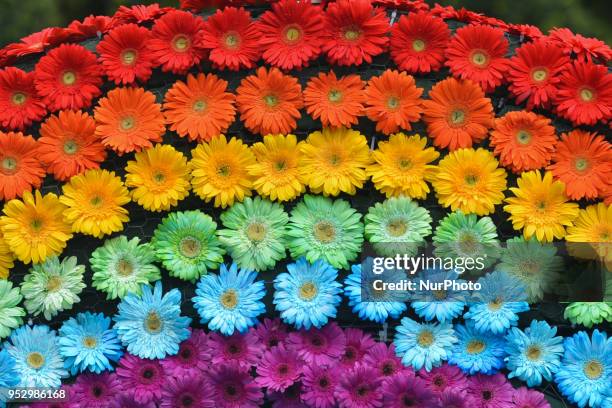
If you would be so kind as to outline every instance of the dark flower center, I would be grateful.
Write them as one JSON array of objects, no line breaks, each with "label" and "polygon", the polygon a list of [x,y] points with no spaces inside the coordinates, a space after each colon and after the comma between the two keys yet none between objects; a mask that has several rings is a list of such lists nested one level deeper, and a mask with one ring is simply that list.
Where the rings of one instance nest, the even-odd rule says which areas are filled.
[{"label": "dark flower center", "polygon": [[103,395],[103,388],[98,385],[94,385],[92,389],[92,393],[94,397],[98,398]]},{"label": "dark flower center", "polygon": [[411,397],[413,396],[407,395],[405,394],[402,398],[402,406],[407,407],[411,407],[415,406],[415,400]]},{"label": "dark flower center", "polygon": [[482,398],[487,401],[492,399],[493,395],[492,391],[488,390],[484,390],[482,393]]},{"label": "dark flower center", "polygon": [[239,354],[241,350],[239,346],[235,344],[230,344],[227,349],[229,353],[235,355],[235,354]]},{"label": "dark flower center", "polygon": [[148,368],[144,370],[143,371],[142,375],[145,379],[149,380],[154,377],[154,372],[152,369]]},{"label": "dark flower center", "polygon": [[190,395],[183,395],[180,400],[181,402],[181,406],[185,407],[189,407],[193,406],[194,402],[194,398]]},{"label": "dark flower center", "polygon": [[278,367],[278,373],[281,375],[285,375],[289,372],[289,368],[287,364],[280,364]]},{"label": "dark flower center", "polygon": [[446,381],[445,381],[444,377],[440,376],[435,376],[433,382],[433,384],[437,386],[437,387],[441,387],[445,385]]},{"label": "dark flower center", "polygon": [[319,386],[322,388],[327,388],[329,386],[330,382],[328,378],[327,377],[323,377],[319,379]]},{"label": "dark flower center", "polygon": [[356,390],[358,396],[363,397],[367,395],[369,391],[368,387],[365,385],[360,385]]},{"label": "dark flower center", "polygon": [[180,355],[183,360],[190,360],[193,354],[193,350],[190,348],[192,347],[185,347],[181,350]]},{"label": "dark flower center", "polygon": [[395,371],[394,364],[390,362],[384,362],[382,366],[382,371],[383,375],[387,376],[392,375]]}]

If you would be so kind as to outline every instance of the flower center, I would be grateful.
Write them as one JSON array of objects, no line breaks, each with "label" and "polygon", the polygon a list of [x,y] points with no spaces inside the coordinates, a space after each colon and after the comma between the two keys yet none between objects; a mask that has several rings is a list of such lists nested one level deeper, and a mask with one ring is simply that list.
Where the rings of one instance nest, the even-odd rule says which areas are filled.
[{"label": "flower center", "polygon": [[519,130],[516,136],[517,140],[521,145],[525,145],[529,144],[532,138],[531,134],[528,131],[524,130]]},{"label": "flower center", "polygon": [[233,289],[229,289],[222,293],[222,294],[220,298],[220,302],[225,309],[232,310],[238,305],[238,296],[237,292]]},{"label": "flower center", "polygon": [[478,354],[484,351],[486,346],[485,347],[485,343],[480,340],[475,339],[470,341],[469,341],[467,345],[466,350],[469,354]]},{"label": "flower center", "polygon": [[477,184],[478,180],[478,176],[474,174],[467,174],[464,179],[467,185],[473,186]]},{"label": "flower center", "polygon": [[224,391],[226,396],[231,397],[229,398],[235,397],[238,395],[238,391],[237,387],[233,384],[229,384],[225,386]]},{"label": "flower center", "polygon": [[459,251],[465,254],[473,254],[477,249],[478,245],[478,240],[473,234],[468,232],[464,232],[458,239],[458,245]]},{"label": "flower center", "polygon": [[229,165],[227,164],[222,164],[224,165],[220,165],[217,169],[217,174],[224,177],[228,177],[231,173],[231,169]]},{"label": "flower center", "polygon": [[190,360],[193,354],[194,354],[192,349],[188,346],[182,346],[179,356],[181,357],[181,359],[186,361]]},{"label": "flower center", "polygon": [[277,171],[281,171],[286,169],[287,165],[285,161],[283,160],[281,160],[274,163],[274,167]]},{"label": "flower center", "polygon": [[278,367],[278,373],[281,375],[286,375],[289,371],[289,366],[286,364],[280,364]]},{"label": "flower center", "polygon": [[294,43],[300,40],[302,36],[302,35],[301,31],[299,27],[294,25],[290,25],[292,26],[289,26],[285,29],[284,38],[287,43]]},{"label": "flower center", "polygon": [[415,401],[412,396],[404,394],[402,397],[402,406],[407,408],[416,406],[415,405]]},{"label": "flower center", "polygon": [[589,88],[582,88],[579,93],[581,99],[585,102],[590,102],[595,98],[595,94],[593,90]]},{"label": "flower center", "polygon": [[201,245],[200,241],[193,237],[185,237],[180,241],[179,246],[179,250],[182,256],[189,258],[193,258],[199,255],[201,249]]},{"label": "flower center", "polygon": [[227,32],[224,38],[224,43],[227,49],[234,50],[235,50],[239,47],[240,43],[240,37],[238,33],[234,32]]},{"label": "flower center", "polygon": [[392,96],[387,99],[387,104],[388,108],[393,109],[397,109],[399,106],[399,98],[395,97],[396,96]]},{"label": "flower center", "polygon": [[499,296],[494,299],[494,300],[489,302],[488,304],[488,308],[493,311],[497,311],[501,308],[504,303],[503,299]]},{"label": "flower center", "polygon": [[35,231],[39,231],[41,230],[43,226],[43,222],[42,220],[38,218],[35,218],[31,220],[30,224],[31,228]]},{"label": "flower center", "polygon": [[425,42],[423,40],[419,39],[415,39],[412,43],[412,47],[414,51],[419,52],[421,52],[425,50],[426,46]]},{"label": "flower center", "polygon": [[398,164],[401,170],[407,170],[411,168],[413,164],[411,160],[407,158],[403,158],[401,159],[400,159]]},{"label": "flower center", "polygon": [[117,262],[116,268],[117,272],[119,275],[124,277],[129,276],[133,273],[134,269],[132,263],[125,259],[122,259]]},{"label": "flower center", "polygon": [[17,92],[13,94],[11,100],[14,105],[16,105],[20,106],[24,104],[26,102],[27,98],[25,94],[21,92]]},{"label": "flower center", "polygon": [[184,407],[189,407],[193,406],[194,402],[194,398],[190,395],[183,395],[181,398],[181,406]]},{"label": "flower center", "polygon": [[395,237],[399,237],[404,235],[408,229],[408,226],[406,221],[400,218],[392,220],[387,224],[387,231],[391,236]]},{"label": "flower center", "polygon": [[150,311],[147,316],[145,320],[145,329],[150,333],[155,334],[161,332],[163,325],[163,323],[158,313],[154,311]]},{"label": "flower center", "polygon": [[383,375],[387,376],[391,375],[395,373],[395,368],[393,363],[389,362],[385,362],[382,366],[382,371]]},{"label": "flower center", "polygon": [[547,79],[548,73],[546,69],[544,68],[539,68],[534,70],[533,69],[532,76],[531,74],[533,80],[537,82],[541,82]]},{"label": "flower center", "polygon": [[479,67],[484,67],[488,64],[489,58],[486,52],[481,50],[477,50],[473,52],[471,56],[471,60],[473,64]]},{"label": "flower center", "polygon": [[309,281],[304,283],[299,287],[299,297],[303,300],[307,301],[311,301],[313,299],[317,296],[318,292],[317,286],[316,286],[313,282]]},{"label": "flower center", "polygon": [[90,199],[90,203],[92,207],[100,207],[103,203],[103,199],[99,195],[95,195]]},{"label": "flower center", "polygon": [[321,221],[314,225],[314,235],[316,239],[320,242],[325,243],[329,243],[333,241],[336,236],[336,232],[334,226],[330,222],[326,221]]},{"label": "flower center", "polygon": [[533,345],[528,347],[525,353],[525,354],[529,360],[533,361],[537,361],[541,358],[542,352],[539,346],[538,346]]},{"label": "flower center", "polygon": [[97,345],[97,339],[91,336],[87,336],[83,338],[82,343],[84,347],[89,348],[91,349],[96,347]]},{"label": "flower center", "polygon": [[192,107],[194,111],[200,113],[204,111],[207,107],[207,103],[205,101],[201,100],[196,100],[198,101],[195,101]]},{"label": "flower center", "polygon": [[78,144],[73,140],[68,140],[64,142],[63,149],[66,154],[71,155],[75,154],[78,150]]},{"label": "flower center", "polygon": [[482,398],[487,401],[492,399],[493,395],[492,391],[488,390],[484,390],[483,392],[482,390]]},{"label": "flower center", "polygon": [[31,352],[33,353],[29,353],[26,359],[28,365],[32,368],[36,370],[40,369],[45,363],[45,358],[41,353],[37,352]]},{"label": "flower center", "polygon": [[344,38],[349,41],[356,41],[360,36],[360,30],[356,27],[350,26],[352,27],[346,27],[344,30]]},{"label": "flower center", "polygon": [[464,124],[466,119],[466,114],[464,110],[462,109],[454,109],[450,114],[450,115],[449,119],[452,126],[460,126]]},{"label": "flower center", "polygon": [[129,66],[133,65],[136,61],[137,54],[135,50],[126,50],[122,52],[121,56],[121,60],[123,64]]},{"label": "flower center", "polygon": [[134,117],[132,116],[126,116],[121,119],[119,123],[120,129],[123,131],[128,131],[132,130],[135,126],[136,122]]},{"label": "flower center", "polygon": [[73,85],[76,81],[76,74],[72,71],[65,71],[62,75],[62,81],[64,85],[69,85],[67,86]]},{"label": "flower center", "polygon": [[342,92],[336,89],[331,89],[328,94],[328,99],[329,101],[334,103],[339,102],[342,100]]},{"label": "flower center", "polygon": [[369,391],[367,386],[365,385],[359,385],[356,390],[358,395],[361,397],[363,397],[367,396],[368,392]]},{"label": "flower center", "polygon": [[424,330],[419,333],[419,334],[417,338],[417,343],[422,347],[427,348],[433,344],[434,342],[434,337],[432,332],[428,330]]},{"label": "flower center", "polygon": [[180,35],[175,36],[172,42],[173,48],[175,51],[180,52],[186,52],[190,45],[190,40],[184,35],[178,34]]},{"label": "flower center", "polygon": [[533,275],[538,273],[540,269],[539,264],[538,262],[532,259],[527,259],[520,264],[520,269],[523,275]]},{"label": "flower center", "polygon": [[264,98],[263,98],[266,105],[270,107],[274,107],[278,104],[278,100],[277,96],[273,95],[274,94],[271,94],[264,96]]},{"label": "flower center", "polygon": [[3,173],[8,174],[12,174],[16,172],[17,168],[17,161],[15,158],[11,157],[4,157],[2,160],[2,167]]},{"label": "flower center", "polygon": [[584,367],[584,372],[588,378],[593,380],[597,379],[601,377],[603,373],[603,367],[602,363],[596,360],[591,360],[585,364]]},{"label": "flower center", "polygon": [[261,242],[265,239],[267,230],[264,224],[258,222],[254,222],[247,226],[246,234],[249,239],[254,242]]},{"label": "flower center", "polygon": [[319,386],[322,388],[327,388],[329,386],[330,382],[328,378],[324,377],[323,377],[319,379]]},{"label": "flower center", "polygon": [[439,301],[442,301],[446,299],[447,297],[447,291],[443,290],[433,290],[432,293],[435,299]]},{"label": "flower center", "polygon": [[62,281],[60,277],[58,276],[51,276],[47,281],[46,288],[48,292],[54,292],[58,291],[61,287],[62,285]]},{"label": "flower center", "polygon": [[580,158],[575,161],[575,169],[581,172],[587,170],[588,166],[589,168],[589,163],[587,159],[583,158]]}]

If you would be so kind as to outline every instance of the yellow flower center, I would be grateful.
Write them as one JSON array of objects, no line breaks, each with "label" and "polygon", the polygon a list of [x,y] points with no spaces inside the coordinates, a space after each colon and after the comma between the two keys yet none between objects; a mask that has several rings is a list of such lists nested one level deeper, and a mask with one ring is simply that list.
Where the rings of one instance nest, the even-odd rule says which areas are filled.
[{"label": "yellow flower center", "polygon": [[14,105],[18,105],[18,106],[22,105],[26,102],[27,98],[25,94],[21,92],[17,92],[12,95],[11,100]]},{"label": "yellow flower center", "polygon": [[525,145],[529,144],[532,138],[531,134],[528,131],[524,130],[519,130],[516,135],[517,139],[517,140],[521,145]]},{"label": "yellow flower center", "polygon": [[246,230],[246,234],[249,239],[254,242],[260,242],[264,240],[266,236],[267,229],[264,225],[258,222],[253,222],[248,226]]},{"label": "yellow flower center", "polygon": [[279,102],[277,96],[273,95],[274,94],[271,94],[264,96],[264,98],[263,98],[266,105],[270,107],[275,107],[278,103]]},{"label": "yellow flower center", "polygon": [[234,50],[238,48],[240,43],[240,36],[235,32],[229,32],[225,35],[224,39],[224,43],[227,49]]},{"label": "yellow flower center", "polygon": [[274,163],[274,166],[277,171],[281,171],[286,169],[287,165],[285,161],[281,160]]},{"label": "yellow flower center", "polygon": [[8,174],[12,174],[16,172],[17,168],[17,161],[15,158],[11,157],[4,157],[1,162],[3,173]]},{"label": "yellow flower center", "polygon": [[403,158],[399,160],[398,165],[401,170],[407,170],[413,167],[413,161],[407,158]]},{"label": "yellow flower center", "polygon": [[360,36],[360,31],[358,28],[354,27],[346,27],[344,31],[344,38],[349,41],[356,41]]},{"label": "yellow flower center", "polygon": [[435,299],[439,301],[445,300],[447,297],[447,291],[443,290],[436,290],[432,291],[432,295],[433,294]]},{"label": "yellow flower center", "polygon": [[60,277],[58,276],[50,276],[48,280],[47,281],[46,288],[48,292],[54,292],[60,289],[62,285],[62,281]]},{"label": "yellow flower center", "polygon": [[584,367],[584,372],[588,378],[593,380],[597,379],[601,377],[603,373],[603,366],[600,361],[595,360],[591,360],[585,364]]},{"label": "yellow flower center", "polygon": [[489,60],[487,53],[481,50],[476,50],[478,51],[473,52],[471,56],[471,60],[473,64],[479,67],[483,67],[487,65]]},{"label": "yellow flower center", "polygon": [[422,330],[417,337],[417,342],[421,347],[426,348],[430,346],[434,343],[434,336],[432,332],[428,330]]},{"label": "yellow flower center", "polygon": [[328,95],[328,99],[329,101],[334,103],[339,102],[342,100],[342,92],[336,89],[333,89],[329,91]]},{"label": "yellow flower center", "polygon": [[116,267],[117,273],[121,276],[129,276],[133,273],[134,269],[132,263],[125,259],[122,259],[117,262]]},{"label": "yellow flower center", "polygon": [[301,31],[298,26],[292,25],[294,26],[289,26],[286,28],[284,37],[286,42],[290,43],[294,43],[301,39]]},{"label": "yellow flower center", "polygon": [[458,126],[456,127],[463,125],[466,119],[466,114],[464,110],[462,109],[454,109],[450,114],[450,115],[449,119],[452,126]]},{"label": "yellow flower center", "polygon": [[595,94],[593,90],[589,88],[582,88],[579,93],[581,100],[585,102],[590,102],[595,98]]},{"label": "yellow flower center", "polygon": [[193,237],[185,237],[180,241],[179,246],[179,250],[182,256],[189,258],[193,258],[199,255],[201,248],[201,242]]},{"label": "yellow flower center", "polygon": [[163,172],[159,171],[158,171],[154,173],[152,178],[155,183],[159,185],[160,184],[164,183],[166,180],[166,176]]},{"label": "yellow flower center", "polygon": [[207,109],[207,104],[205,101],[201,100],[198,100],[194,102],[193,107],[192,107],[194,111],[200,113]]},{"label": "yellow flower center", "polygon": [[221,176],[226,177],[230,176],[231,172],[231,169],[229,165],[227,164],[222,164],[224,165],[220,165],[217,169],[217,174]]},{"label": "yellow flower center", "polygon": [[309,281],[304,283],[299,287],[299,296],[302,300],[309,301],[313,300],[317,295],[318,294],[318,290],[316,286],[313,282]]},{"label": "yellow flower center", "polygon": [[135,126],[136,125],[136,121],[134,117],[132,116],[125,116],[120,120],[119,125],[121,130],[124,131],[128,131],[132,130]]},{"label": "yellow flower center", "polygon": [[467,185],[473,186],[477,184],[478,182],[478,176],[474,174],[467,174],[464,179]]},{"label": "yellow flower center", "polygon": [[71,155],[75,154],[78,150],[78,144],[73,140],[66,140],[63,146],[63,150],[66,154]]},{"label": "yellow flower center", "polygon": [[336,235],[336,231],[334,227],[330,222],[326,221],[320,221],[314,225],[314,235],[316,239],[320,242],[325,243],[330,243],[335,239]]},{"label": "yellow flower center", "polygon": [[338,166],[342,161],[342,159],[340,155],[332,153],[330,157],[329,161],[332,166]]},{"label": "yellow flower center", "polygon": [[585,158],[577,158],[575,162],[575,167],[578,171],[582,172],[588,169],[589,165],[589,161]]},{"label": "yellow flower center", "polygon": [[528,347],[525,353],[526,357],[530,360],[533,361],[537,361],[541,358],[542,352],[539,346],[533,345]]},{"label": "yellow flower center", "polygon": [[426,46],[426,45],[424,41],[420,39],[417,39],[412,42],[412,46],[413,50],[417,52],[421,52],[425,50]]},{"label": "yellow flower center", "polygon": [[94,207],[100,207],[103,203],[104,202],[102,198],[102,197],[95,195],[97,196],[93,196],[90,200],[90,204]]},{"label": "yellow flower center", "polygon": [[91,349],[96,347],[98,342],[97,343],[97,339],[91,336],[86,336],[85,338],[84,336],[82,343],[84,347],[89,348]]},{"label": "yellow flower center", "polygon": [[121,60],[124,65],[130,66],[134,64],[136,62],[137,54],[135,50],[126,50],[121,53]]},{"label": "yellow flower center", "polygon": [[387,104],[388,108],[394,110],[398,108],[399,106],[399,98],[398,98],[394,96],[390,96],[387,100]]},{"label": "yellow flower center", "polygon": [[161,332],[163,325],[163,323],[158,313],[154,311],[150,311],[147,316],[144,323],[145,329],[150,333],[155,334]]},{"label": "yellow flower center", "polygon": [[237,292],[233,289],[229,289],[222,293],[222,294],[220,298],[220,302],[224,308],[231,310],[235,308],[238,304],[238,296]]},{"label": "yellow flower center", "polygon": [[37,370],[44,366],[45,362],[45,358],[44,357],[41,353],[37,352],[33,352],[28,354],[26,360],[28,365],[33,369]]},{"label": "yellow flower center", "polygon": [[404,235],[408,229],[408,226],[405,220],[401,219],[395,219],[390,221],[387,225],[387,231],[391,236],[395,237],[399,237]]},{"label": "yellow flower center", "polygon": [[180,35],[180,34],[176,36],[175,36],[172,42],[173,48],[175,51],[180,52],[185,52],[190,46],[190,40],[184,35]]},{"label": "yellow flower center", "polygon": [[488,308],[493,311],[496,311],[500,309],[504,302],[503,301],[499,296],[492,301],[488,303]]},{"label": "yellow flower center", "polygon": [[77,78],[75,73],[72,71],[65,71],[62,75],[62,81],[64,85],[69,85],[67,86],[73,85],[76,81]]},{"label": "yellow flower center", "polygon": [[467,345],[466,350],[469,354],[478,354],[484,351],[486,347],[485,343],[479,340],[475,339],[469,341]]},{"label": "yellow flower center", "polygon": [[38,218],[35,218],[31,220],[30,224],[31,228],[35,231],[39,231],[41,230],[43,226],[43,222],[42,220]]},{"label": "yellow flower center", "polygon": [[544,68],[540,68],[533,70],[531,75],[533,80],[537,82],[541,82],[547,79],[548,75],[548,71]]}]

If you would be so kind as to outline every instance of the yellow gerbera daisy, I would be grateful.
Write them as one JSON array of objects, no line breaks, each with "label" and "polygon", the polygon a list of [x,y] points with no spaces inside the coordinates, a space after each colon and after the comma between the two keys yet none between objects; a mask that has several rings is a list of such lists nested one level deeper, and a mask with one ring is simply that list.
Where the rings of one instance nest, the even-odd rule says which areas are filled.
[{"label": "yellow gerbera daisy", "polygon": [[130,202],[129,194],[120,177],[116,176],[114,172],[110,172],[106,170],[94,169],[74,176],[63,187],[63,194],[59,200],[69,208],[65,212],[65,219],[72,224],[72,231],[78,232],[100,238],[107,234],[123,230],[123,223],[129,221],[128,211],[122,206]]},{"label": "yellow gerbera daisy", "polygon": [[3,235],[0,230],[0,279],[8,279],[10,269],[14,266],[14,256],[5,240]]},{"label": "yellow gerbera daisy", "polygon": [[302,174],[306,183],[314,193],[322,193],[327,196],[337,196],[341,192],[355,194],[357,188],[361,188],[367,178],[365,168],[371,163],[371,159],[366,138],[359,131],[343,128],[324,128],[323,130],[311,133],[300,148],[303,155],[300,164]]},{"label": "yellow gerbera daisy", "polygon": [[425,148],[428,140],[418,135],[408,136],[403,133],[397,133],[390,136],[388,141],[379,142],[378,147],[372,154],[375,163],[367,167],[367,175],[371,177],[375,187],[388,197],[404,195],[412,198],[421,199],[426,197],[430,190],[426,182],[432,179],[437,167],[429,164],[441,155],[433,147]]},{"label": "yellow gerbera daisy", "polygon": [[498,162],[490,152],[482,148],[476,150],[470,148],[466,149],[459,149],[451,152],[439,162],[437,171],[431,182],[436,192],[440,204],[453,210],[460,210],[465,214],[473,213],[480,215],[486,215],[494,212],[495,205],[500,204],[504,198],[504,191],[506,187],[506,173],[504,169],[498,167]]},{"label": "yellow gerbera daisy", "polygon": [[135,160],[129,161],[126,167],[126,186],[135,188],[129,192],[133,200],[147,210],[152,211],[168,211],[189,194],[190,184],[190,169],[185,156],[169,145],[158,144],[152,147],[135,154]]},{"label": "yellow gerbera daisy", "polygon": [[233,204],[235,200],[242,201],[245,196],[251,196],[252,178],[247,172],[247,168],[255,163],[255,157],[248,147],[239,140],[233,137],[228,142],[224,134],[218,137],[213,138],[210,142],[198,145],[192,152],[192,159],[191,164],[193,177],[191,181],[194,192],[204,200],[208,202],[214,199],[214,206],[224,208]]},{"label": "yellow gerbera daisy", "polygon": [[300,147],[304,142],[298,143],[295,135],[289,134],[285,136],[279,135],[265,135],[262,142],[253,145],[251,149],[258,163],[248,166],[248,173],[254,178],[253,185],[260,195],[267,197],[271,200],[286,201],[294,199],[305,191],[304,178],[300,172],[299,165],[301,156]]},{"label": "yellow gerbera daisy", "polygon": [[573,256],[590,259],[597,258],[602,258],[608,264],[612,263],[612,205],[607,205],[603,203],[599,203],[579,210],[578,216],[572,226],[567,227],[567,235],[565,238],[568,243],[568,248]]},{"label": "yellow gerbera daisy", "polygon": [[551,242],[555,238],[563,238],[566,233],[564,226],[571,226],[574,220],[578,215],[579,209],[577,204],[568,202],[568,198],[565,193],[565,184],[560,181],[554,181],[552,173],[546,172],[543,178],[539,170],[523,173],[517,181],[518,187],[509,188],[515,196],[506,199],[507,204],[503,209],[510,214],[509,220],[513,223],[514,230],[523,230],[523,234],[527,239],[535,235],[539,242]]},{"label": "yellow gerbera daisy", "polygon": [[51,193],[42,196],[38,190],[33,194],[27,190],[24,194],[22,200],[14,199],[5,204],[3,211],[5,215],[0,218],[0,225],[5,241],[17,259],[25,263],[43,263],[47,257],[60,254],[66,246],[66,242],[72,237],[70,225],[63,219],[66,208],[55,194]]}]

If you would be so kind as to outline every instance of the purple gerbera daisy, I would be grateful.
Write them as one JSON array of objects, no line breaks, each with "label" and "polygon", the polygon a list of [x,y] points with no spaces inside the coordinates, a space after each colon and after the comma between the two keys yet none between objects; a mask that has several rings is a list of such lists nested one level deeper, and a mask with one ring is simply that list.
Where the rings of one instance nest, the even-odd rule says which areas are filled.
[{"label": "purple gerbera daisy", "polygon": [[210,388],[202,375],[194,376],[183,376],[176,378],[172,377],[168,377],[164,383],[162,390],[161,408],[199,408],[216,407],[215,403],[210,397]]},{"label": "purple gerbera daisy", "polygon": [[373,347],[376,343],[371,335],[364,333],[361,329],[349,328],[344,331],[346,341],[345,350],[340,362],[342,366],[348,369],[352,368],[355,364],[360,363],[369,349]]},{"label": "purple gerbera daisy", "polygon": [[302,392],[302,387],[301,383],[296,383],[288,388],[283,392],[273,391],[268,391],[268,398],[272,403],[272,408],[311,408],[303,402],[301,398]]},{"label": "purple gerbera daisy", "polygon": [[401,373],[386,381],[383,386],[384,404],[384,408],[430,408],[434,406],[437,400],[436,395],[426,387],[425,381],[417,377]]},{"label": "purple gerbera daisy", "polygon": [[299,378],[302,372],[302,362],[295,350],[287,348],[282,344],[264,353],[257,368],[257,376],[256,380],[259,385],[273,391],[283,391],[295,383]]},{"label": "purple gerbera daisy", "polygon": [[373,367],[359,365],[345,373],[336,388],[335,396],[340,408],[375,408],[383,406],[382,400],[383,396],[381,389],[381,380],[376,371]]},{"label": "purple gerbera daisy", "polygon": [[406,372],[415,375],[412,369],[403,366],[400,359],[396,356],[395,347],[392,343],[388,346],[384,343],[376,343],[376,344],[370,348],[364,357],[364,364],[368,365],[376,369],[378,375],[382,377],[383,381],[385,381],[389,378],[400,372]]},{"label": "purple gerbera daisy", "polygon": [[434,368],[428,372],[425,370],[420,370],[418,374],[426,383],[429,389],[431,389],[434,393],[439,394],[449,388],[461,391],[466,391],[469,385],[468,380],[463,371],[456,366],[451,366],[447,364],[444,364],[439,367]]},{"label": "purple gerbera daisy", "polygon": [[213,331],[210,335],[208,343],[212,356],[211,362],[213,366],[228,363],[235,363],[244,370],[249,370],[251,366],[256,366],[262,354],[263,348],[256,337],[251,331],[245,334],[237,333],[227,337]]},{"label": "purple gerbera daisy", "polygon": [[162,367],[158,360],[153,360],[143,359],[129,354],[125,354],[120,361],[116,371],[118,377],[122,384],[122,390],[132,390],[134,393],[134,397],[137,402],[144,404],[151,402],[159,402],[161,395],[161,387],[164,382],[164,372]]},{"label": "purple gerbera daisy", "polygon": [[246,372],[235,364],[224,364],[214,367],[209,377],[209,382],[212,389],[212,395],[217,408],[256,408],[260,406],[263,401],[263,393],[250,374]]},{"label": "purple gerbera daisy", "polygon": [[449,388],[439,394],[439,408],[473,408],[477,406],[473,398],[470,394],[465,391],[461,391],[456,389]]},{"label": "purple gerbera daisy", "polygon": [[540,392],[533,390],[531,390],[525,387],[518,388],[520,389],[515,389],[513,395],[512,400],[513,398],[514,407],[519,408],[551,408],[550,404],[549,404],[544,395]]},{"label": "purple gerbera daisy", "polygon": [[288,331],[287,326],[282,323],[280,319],[277,318],[273,320],[266,318],[258,325],[250,329],[263,346],[268,350],[284,342],[288,336]]},{"label": "purple gerbera daisy", "polygon": [[120,391],[121,386],[115,374],[105,372],[100,374],[86,373],[80,375],[76,380],[72,388],[71,401],[75,405],[80,407],[97,408],[107,408],[109,399],[113,397],[116,393]]},{"label": "purple gerbera daisy", "polygon": [[160,361],[166,374],[177,377],[184,375],[197,375],[207,370],[211,357],[207,347],[208,335],[202,330],[192,330],[191,336],[180,344],[178,355],[168,357]]},{"label": "purple gerbera daisy", "polygon": [[155,408],[158,406],[152,400],[148,403],[144,404],[137,401],[136,400],[133,392],[126,392],[118,395],[112,399],[110,403],[109,408]]},{"label": "purple gerbera daisy", "polygon": [[476,406],[480,408],[510,408],[514,407],[512,399],[514,389],[510,383],[508,382],[503,374],[499,373],[494,375],[489,375],[477,374],[469,379],[469,387],[468,391],[473,397],[476,402]]},{"label": "purple gerbera daisy", "polygon": [[336,387],[340,378],[340,369],[336,366],[332,366],[328,367],[315,365],[308,365],[304,367],[302,400],[310,406],[318,408],[331,408],[337,405],[334,395]]},{"label": "purple gerbera daisy", "polygon": [[314,328],[291,333],[287,340],[288,347],[297,351],[298,354],[306,363],[320,365],[327,365],[331,364],[339,358],[344,351],[346,340],[345,336],[341,328],[336,323],[331,323],[320,329]]}]

